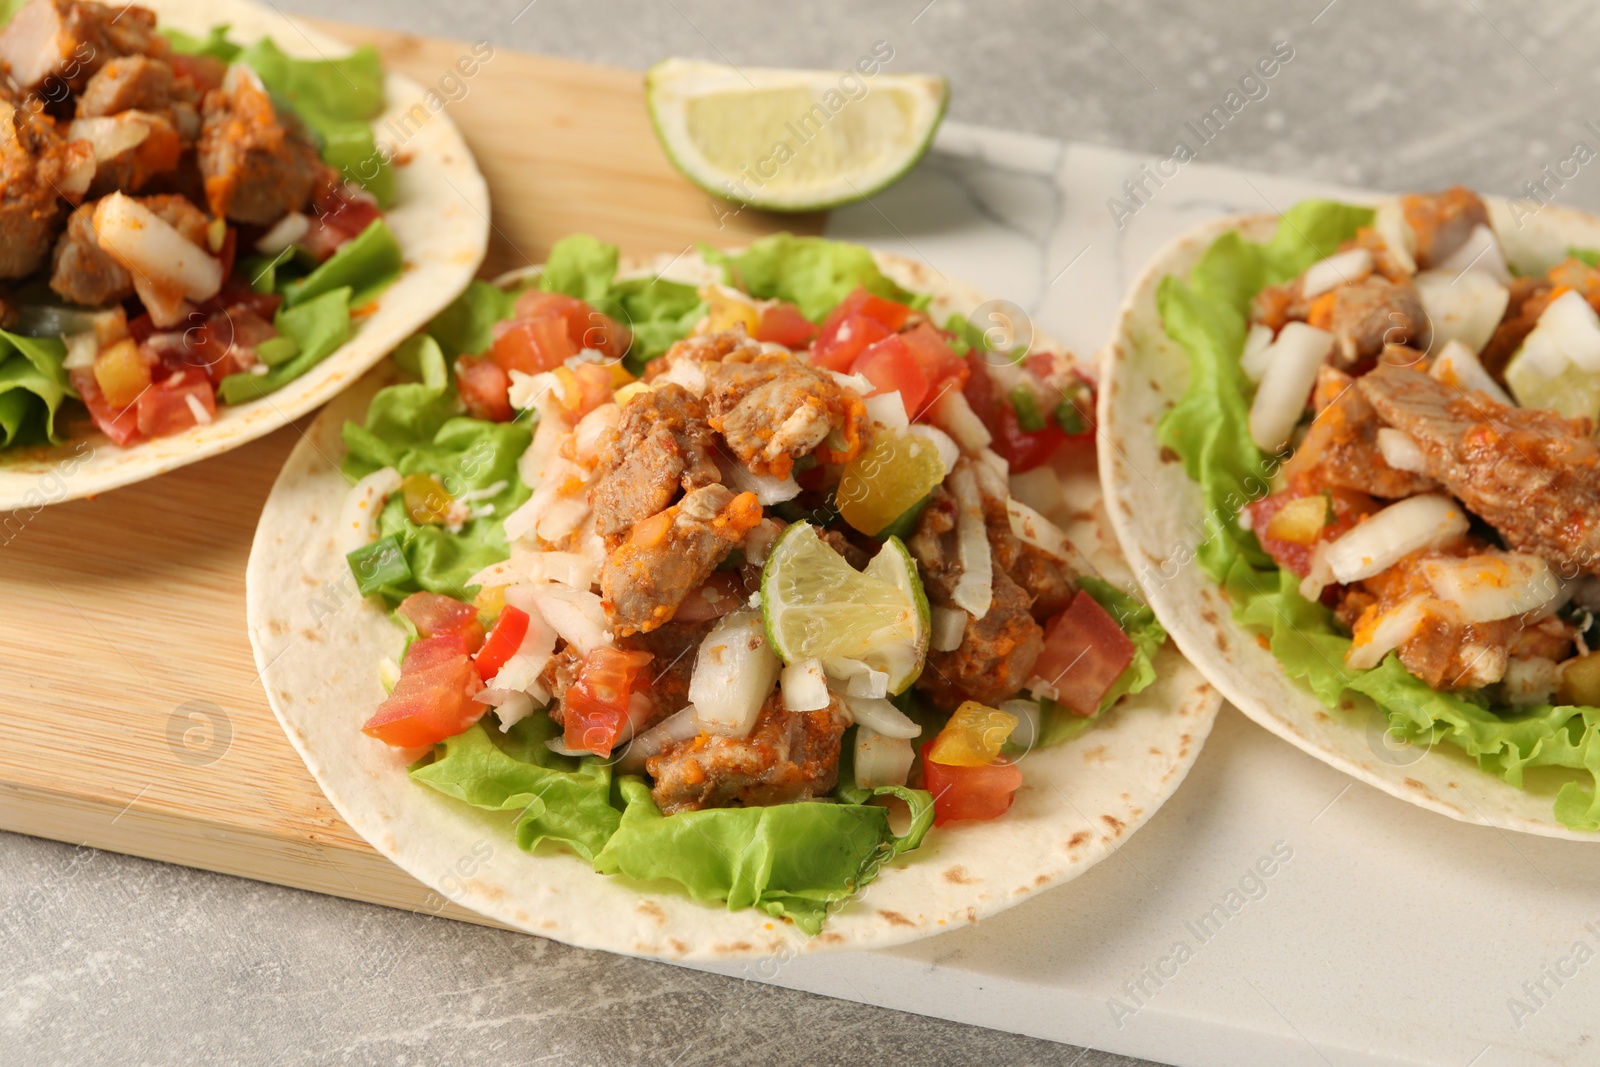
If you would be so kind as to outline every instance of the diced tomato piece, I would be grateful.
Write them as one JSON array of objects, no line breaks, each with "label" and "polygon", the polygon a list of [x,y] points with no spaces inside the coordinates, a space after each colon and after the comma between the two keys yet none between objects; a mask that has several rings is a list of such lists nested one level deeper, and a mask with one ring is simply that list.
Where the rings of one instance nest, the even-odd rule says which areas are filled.
[{"label": "diced tomato piece", "polygon": [[418,592],[407,597],[398,607],[399,613],[409,620],[423,638],[461,634],[466,639],[468,652],[476,652],[483,642],[484,634],[474,606],[451,597],[427,592]]},{"label": "diced tomato piece", "polygon": [[559,293],[530,290],[517,297],[514,314],[516,319],[531,321],[553,316],[564,321],[573,350],[595,349],[610,359],[618,359],[625,355],[631,344],[631,333],[626,327],[590,306],[587,302]]},{"label": "diced tomato piece", "polygon": [[[177,335],[171,347],[159,348],[165,362],[201,369],[214,384],[232,374],[242,372],[256,363],[254,348],[262,342],[278,335],[275,326],[243,304],[213,312],[197,326]],[[153,347],[158,338],[172,335],[161,333],[149,339]]]},{"label": "diced tomato piece", "polygon": [[125,446],[139,439],[140,435],[137,418],[137,407],[114,408],[109,404],[90,370],[84,369],[71,372],[70,377],[73,387],[88,410],[96,427],[118,446]]},{"label": "diced tomato piece", "polygon": [[[1302,578],[1309,573],[1312,556],[1318,543],[1336,540],[1364,518],[1378,510],[1377,502],[1365,494],[1355,491],[1336,488],[1325,490],[1315,488],[1307,482],[1251,503],[1246,509],[1250,516],[1252,529],[1265,552],[1282,568]],[[1274,515],[1292,500],[1325,492],[1329,495],[1334,515],[1333,520],[1324,527],[1317,542],[1302,544],[1267,536],[1266,531]]]},{"label": "diced tomato piece", "polygon": [[652,658],[650,652],[626,651],[608,647],[597,647],[587,654],[581,666],[577,680],[568,690],[563,702],[564,745],[570,750],[591,752],[602,757],[608,756],[629,721],[629,705],[636,677]]},{"label": "diced tomato piece", "polygon": [[830,312],[827,322],[859,315],[875,320],[892,332],[897,332],[904,327],[912,312],[910,307],[873,294],[863,287],[859,286]]},{"label": "diced tomato piece", "polygon": [[957,355],[947,342],[941,332],[928,323],[922,322],[900,334],[900,338],[919,362],[932,390],[936,391],[947,378],[956,378],[958,387],[963,384],[970,373],[970,368],[966,360]]},{"label": "diced tomato piece", "polygon": [[794,304],[780,302],[764,308],[754,337],[756,341],[779,344],[797,350],[807,347],[818,334],[818,327],[807,319]]},{"label": "diced tomato piece", "polygon": [[408,748],[433,744],[465,731],[486,713],[488,706],[472,699],[484,686],[471,659],[462,651],[452,651],[447,645],[454,641],[459,647],[460,635],[416,641],[407,654],[397,686],[362,728],[366,734],[395,747]]},{"label": "diced tomato piece", "polygon": [[[214,386],[203,373],[191,370],[174,374],[144,391],[135,406],[139,431],[147,439],[175,433],[214,418],[216,409]],[[196,415],[195,404],[206,414],[204,420]]]},{"label": "diced tomato piece", "polygon": [[954,821],[993,819],[1005,813],[1013,803],[1016,791],[1022,783],[1022,773],[1015,764],[1003,758],[998,758],[989,764],[975,767],[942,765],[932,760],[929,754],[935,742],[930,739],[921,746],[924,788],[933,796],[936,826]]},{"label": "diced tomato piece", "polygon": [[1008,460],[1012,473],[1018,473],[1033,469],[1047,462],[1060,445],[1067,441],[1067,434],[1052,420],[1038,431],[1026,431],[1022,429],[1015,411],[1009,404],[1002,402],[998,405],[998,433],[993,429],[995,451]]},{"label": "diced tomato piece", "polygon": [[1111,615],[1089,593],[1079,590],[1067,608],[1047,623],[1044,648],[1035,664],[1034,673],[1056,688],[1058,702],[1075,714],[1086,717],[1096,714],[1106,693],[1131,663],[1136,652],[1133,643]]},{"label": "diced tomato piece", "polygon": [[372,196],[362,189],[340,182],[320,189],[313,206],[313,217],[310,228],[298,243],[319,261],[326,260],[346,242],[362,233],[373,222],[383,216]]},{"label": "diced tomato piece", "polygon": [[402,659],[402,672],[425,670],[459,656],[472,656],[473,650],[468,633],[458,632],[441,633],[431,637],[419,637],[411,642]]},{"label": "diced tomato piece", "polygon": [[530,618],[527,612],[508,604],[503,610],[476,657],[476,663],[480,676],[486,680],[492,679],[521,645],[528,631]]},{"label": "diced tomato piece", "polygon": [[571,340],[567,320],[561,316],[547,316],[531,320],[511,320],[496,324],[494,341],[489,356],[506,372],[517,370],[527,374],[535,374],[561,366],[578,351]]},{"label": "diced tomato piece", "polygon": [[506,371],[490,359],[463,355],[455,362],[455,375],[458,391],[471,417],[496,422],[508,421],[514,416],[509,399],[509,377]]},{"label": "diced tomato piece", "polygon": [[915,416],[928,392],[930,383],[918,360],[899,335],[891,335],[866,348],[852,363],[850,373],[862,375],[872,382],[874,389],[872,395],[895,391],[899,392],[907,412]]},{"label": "diced tomato piece", "polygon": [[892,330],[875,320],[859,314],[834,321],[832,317],[824,326],[813,343],[811,359],[813,364],[845,373],[863,349],[893,334]]}]

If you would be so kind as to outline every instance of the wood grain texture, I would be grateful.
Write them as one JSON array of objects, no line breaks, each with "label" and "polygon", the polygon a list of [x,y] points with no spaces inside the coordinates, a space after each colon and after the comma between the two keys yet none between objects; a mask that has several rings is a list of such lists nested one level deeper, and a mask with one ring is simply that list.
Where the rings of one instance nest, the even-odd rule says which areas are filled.
[{"label": "wood grain texture", "polygon": [[[223,456],[102,497],[0,516],[0,828],[459,918],[476,917],[426,889],[373,852],[331,809],[283,735],[265,702],[246,637],[243,577],[254,526],[275,475],[301,431],[298,423]],[[640,74],[497,50],[448,106],[490,182],[494,230],[485,276],[542,259],[554,241],[571,232],[590,232],[631,252],[676,252],[695,240],[735,245],[780,228],[815,233],[822,216],[778,217],[747,210],[718,223],[705,195],[671,170],[649,130]],[[471,46],[319,21],[318,27],[354,44],[372,42],[390,66],[434,86]]]}]

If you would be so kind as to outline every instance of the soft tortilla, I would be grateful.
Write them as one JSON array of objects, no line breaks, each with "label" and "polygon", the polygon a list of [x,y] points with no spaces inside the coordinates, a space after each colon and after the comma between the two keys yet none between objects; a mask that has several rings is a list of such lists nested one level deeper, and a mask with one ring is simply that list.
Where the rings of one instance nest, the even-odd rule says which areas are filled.
[{"label": "soft tortilla", "polygon": [[[407,779],[405,758],[359,733],[359,727],[385,695],[378,678],[379,657],[398,655],[402,635],[379,607],[358,597],[333,531],[349,485],[334,465],[345,454],[339,431],[345,419],[361,417],[373,392],[395,379],[388,363],[329,406],[306,432],[274,486],[257,531],[247,573],[248,620],[252,644],[273,711],[333,805],[376,849],[446,897],[510,926],[582,946],[644,956],[705,960],[894,945],[977,920],[1013,905],[1042,889],[1075,878],[1114,850],[1163,803],[1186,775],[1212,725],[1220,699],[1169,644],[1158,657],[1159,681],[1123,703],[1087,734],[1065,745],[1024,756],[1026,776],[1013,809],[997,822],[942,827],[829,918],[820,936],[810,939],[764,913],[697,902],[667,886],[598,875],[577,856],[548,847],[530,855],[517,849],[503,824]],[[1108,578],[1127,580],[1089,463],[1062,469],[1069,501],[1054,516]],[[936,281],[922,265],[880,255],[882,266],[910,289],[939,293],[937,314],[971,310],[984,300],[973,290]],[[696,283],[709,277],[705,263],[684,257],[668,276]]]},{"label": "soft tortilla", "polygon": [[[373,123],[381,142],[390,143],[385,127],[419,105],[433,116],[417,128],[414,115],[393,128],[416,129],[402,146],[410,162],[395,167],[398,194],[386,217],[402,248],[406,270],[376,302],[375,311],[354,322],[352,339],[307,373],[267,397],[238,406],[220,405],[213,423],[120,449],[97,431],[77,403],[63,406],[75,416],[63,424],[67,439],[59,446],[0,450],[0,512],[61,502],[124,486],[227,451],[273,431],[322,404],[346,388],[447,304],[473,277],[487,249],[489,206],[486,184],[448,113],[427,111],[421,85],[390,71],[386,76],[387,111]],[[201,36],[216,24],[229,23],[232,38],[247,43],[269,35],[289,55],[311,59],[348,54],[349,46],[247,0],[139,0],[158,14],[158,24]]]},{"label": "soft tortilla", "polygon": [[[1158,421],[1181,397],[1190,379],[1188,353],[1165,334],[1155,303],[1157,286],[1165,275],[1185,276],[1216,238],[1235,227],[1250,241],[1268,241],[1277,228],[1277,215],[1227,217],[1195,228],[1165,247],[1139,277],[1121,310],[1114,337],[1100,356],[1099,425],[1104,436],[1098,457],[1112,522],[1145,596],[1181,650],[1231,702],[1253,720],[1321,760],[1400,799],[1466,822],[1573,840],[1598,841],[1600,836],[1571,829],[1556,821],[1550,808],[1561,779],[1548,772],[1530,773],[1523,791],[1480,769],[1454,745],[1443,741],[1433,750],[1398,744],[1386,734],[1387,720],[1369,700],[1351,701],[1348,710],[1330,711],[1309,690],[1286,676],[1274,655],[1232,617],[1230,605],[1218,586],[1192,559],[1204,531],[1202,495],[1177,458],[1155,438]],[[1543,270],[1563,259],[1568,246],[1600,247],[1600,218],[1550,205],[1519,223],[1507,200],[1489,199],[1491,221],[1511,262],[1525,270]]]}]

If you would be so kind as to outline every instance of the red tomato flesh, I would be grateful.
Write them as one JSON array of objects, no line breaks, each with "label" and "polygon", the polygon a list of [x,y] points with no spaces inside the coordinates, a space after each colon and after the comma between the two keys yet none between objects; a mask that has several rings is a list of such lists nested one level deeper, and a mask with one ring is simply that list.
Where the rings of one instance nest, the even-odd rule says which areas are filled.
[{"label": "red tomato flesh", "polygon": [[136,402],[138,428],[141,435],[150,438],[172,434],[201,423],[188,399],[192,397],[208,421],[215,416],[216,406],[213,384],[202,374],[193,370],[175,374],[145,390]]},{"label": "red tomato flesh", "polygon": [[863,286],[859,286],[829,313],[828,322],[859,315],[875,320],[892,332],[896,332],[903,328],[912,312],[910,307],[873,294]]},{"label": "red tomato flesh", "polygon": [[509,399],[509,375],[501,366],[489,359],[464,355],[455,362],[455,374],[458,391],[470,417],[497,422],[510,421],[514,414]]},{"label": "red tomato flesh", "polygon": [[920,409],[929,389],[929,380],[918,360],[899,335],[891,335],[866,348],[851,364],[851,373],[862,375],[873,383],[874,389],[870,396],[897,390],[908,413],[915,415]]},{"label": "red tomato flesh", "polygon": [[520,646],[528,631],[530,618],[526,612],[508,604],[503,610],[476,657],[476,666],[481,677],[486,681],[493,678]]},{"label": "red tomato flesh", "polygon": [[572,751],[587,751],[603,757],[609,756],[623,729],[629,723],[628,707],[636,676],[653,657],[646,651],[625,651],[608,647],[600,647],[591,650],[585,657],[576,682],[569,688],[563,703],[564,745]]},{"label": "red tomato flesh", "polygon": [[87,408],[96,427],[118,446],[126,446],[140,438],[136,404],[123,408],[115,408],[108,404],[90,369],[71,371],[70,379],[81,400]]},{"label": "red tomato flesh", "polygon": [[595,349],[613,360],[625,355],[631,343],[630,331],[606,315],[592,308],[587,302],[559,293],[530,290],[519,296],[514,306],[514,317],[519,320],[532,321],[547,318],[556,318],[563,322],[574,353],[587,349]]},{"label": "red tomato flesh", "polygon": [[567,319],[559,316],[546,316],[531,320],[513,320],[496,324],[494,341],[490,350],[490,358],[506,372],[517,370],[527,374],[535,374],[561,366],[578,351],[571,340]]},{"label": "red tomato flesh", "polygon": [[815,365],[845,373],[863,349],[893,334],[892,330],[875,320],[859,314],[837,319],[831,316],[813,343],[811,361]]},{"label": "red tomato flesh", "polygon": [[989,820],[1004,814],[1013,803],[1016,791],[1022,783],[1022,773],[1015,764],[1001,757],[986,765],[973,767],[941,765],[928,757],[934,742],[931,738],[921,746],[924,788],[933,796],[936,826],[958,820]]},{"label": "red tomato flesh", "polygon": [[1075,714],[1086,717],[1096,714],[1105,695],[1132,661],[1135,653],[1134,645],[1113,617],[1089,593],[1079,590],[1067,608],[1047,623],[1044,648],[1035,664],[1034,673],[1057,688],[1059,703]]},{"label": "red tomato flesh", "polygon": [[936,390],[947,378],[956,378],[958,386],[964,383],[971,372],[968,363],[953,351],[942,334],[929,323],[923,322],[899,335],[909,350],[916,358],[928,380],[931,390]]},{"label": "red tomato flesh", "polygon": [[487,706],[472,699],[484,686],[472,661],[465,651],[462,634],[453,634],[416,641],[407,652],[397,686],[362,728],[364,733],[394,747],[407,748],[434,744],[469,728],[487,711]]},{"label": "red tomato flesh", "polygon": [[756,341],[779,344],[792,349],[806,348],[818,334],[818,327],[805,318],[796,305],[780,302],[763,310],[754,338]]},{"label": "red tomato flesh", "polygon": [[466,642],[466,652],[476,652],[483,643],[484,631],[477,618],[477,609],[471,605],[447,596],[426,592],[410,594],[399,606],[397,611],[410,621],[422,638],[460,635]]}]

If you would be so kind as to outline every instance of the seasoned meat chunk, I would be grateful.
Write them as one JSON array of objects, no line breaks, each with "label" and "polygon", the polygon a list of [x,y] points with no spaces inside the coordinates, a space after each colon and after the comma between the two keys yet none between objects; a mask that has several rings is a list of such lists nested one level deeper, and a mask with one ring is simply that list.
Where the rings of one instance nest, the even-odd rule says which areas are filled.
[{"label": "seasoned meat chunk", "polygon": [[689,703],[688,690],[699,646],[710,627],[710,623],[688,623],[670,622],[648,632],[636,634],[618,641],[619,647],[652,653],[652,660],[641,677],[643,686],[640,690],[651,701],[651,714],[640,730],[682,709]]},{"label": "seasoned meat chunk", "polygon": [[[156,32],[156,15],[150,10],[132,5],[114,6],[80,0],[30,0],[0,31],[0,61],[7,66],[13,83],[24,93],[40,92],[46,99],[61,100],[60,85],[80,91],[93,74],[114,57],[138,54],[164,57],[169,51],[167,40]],[[56,79],[56,87],[45,84]]]},{"label": "seasoned meat chunk", "polygon": [[1420,445],[1429,475],[1444,484],[1466,507],[1494,527],[1512,547],[1542,556],[1568,577],[1583,573],[1600,573],[1600,450],[1590,438],[1586,420],[1568,420],[1548,411],[1507,407],[1478,394],[1466,395],[1416,370],[1382,366],[1358,380],[1358,387],[1386,422],[1408,433]]},{"label": "seasoned meat chunk", "polygon": [[864,445],[865,410],[860,397],[788,350],[752,342],[740,328],[678,341],[647,373],[651,379],[673,372],[683,362],[697,363],[706,381],[704,397],[711,426],[724,436],[733,455],[755,472],[783,477],[790,473],[795,459],[816,449],[827,462],[844,463],[858,454]]},{"label": "seasoned meat chunk", "polygon": [[49,256],[63,208],[62,196],[73,191],[78,197],[86,190],[93,171],[93,153],[89,146],[80,142],[63,142],[56,133],[53,121],[48,116],[33,114],[0,100],[0,278],[21,278],[40,268]]},{"label": "seasoned meat chunk", "polygon": [[1431,339],[1431,326],[1412,285],[1395,283],[1379,275],[1371,275],[1361,281],[1339,286],[1318,299],[1329,301],[1325,315],[1319,315],[1317,306],[1313,306],[1308,320],[1310,324],[1328,330],[1335,337],[1335,356],[1346,368],[1377,359],[1388,345],[1407,345],[1425,352]]},{"label": "seasoned meat chunk", "polygon": [[1065,545],[1071,556],[1064,558],[1020,538],[1013,530],[1008,506],[1009,488],[997,472],[986,464],[974,463],[973,467],[982,500],[986,530],[995,564],[1026,593],[1030,600],[1032,617],[1043,622],[1066,608],[1077,591],[1077,578],[1092,571],[1090,564],[1069,544]]},{"label": "seasoned meat chunk", "polygon": [[[1518,277],[1512,279],[1508,287],[1509,293],[1508,305],[1499,325],[1478,356],[1482,365],[1501,385],[1505,385],[1504,370],[1536,325],[1539,318],[1556,295],[1555,284],[1547,277]],[[1561,270],[1559,266],[1551,271],[1552,276]]]},{"label": "seasoned meat chunk", "polygon": [[828,708],[809,712],[786,712],[776,691],[764,706],[750,735],[743,738],[703,735],[675,744],[648,760],[646,766],[654,780],[652,795],[663,814],[714,807],[771,805],[807,800],[829,794],[837,782],[841,737],[849,722],[836,697]]},{"label": "seasoned meat chunk", "polygon": [[1427,269],[1445,260],[1465,243],[1477,225],[1488,225],[1488,213],[1485,205],[1475,193],[1461,186],[1456,186],[1436,194],[1411,194],[1401,197],[1402,212],[1416,238],[1415,257],[1419,269]]},{"label": "seasoned meat chunk", "polygon": [[603,599],[608,618],[618,636],[653,630],[671,619],[687,594],[700,586],[745,534],[762,520],[761,509],[753,493],[735,494],[719,483],[694,489],[677,504],[633,526],[627,541],[608,555],[600,577]]},{"label": "seasoned meat chunk", "polygon": [[113,192],[137,193],[161,179],[173,178],[182,158],[183,143],[169,113],[128,110],[115,115],[75,120],[65,131],[69,138],[86,140],[97,144],[97,163],[89,193],[93,199]]},{"label": "seasoned meat chunk", "polygon": [[589,491],[589,501],[596,518],[596,530],[607,542],[608,549],[617,547],[635,523],[666,510],[680,490],[687,491],[720,482],[721,476],[714,459],[714,435],[707,424],[704,405],[680,386],[666,382],[633,399],[623,407],[615,443],[605,448]]},{"label": "seasoned meat chunk", "polygon": [[1377,442],[1378,431],[1384,426],[1373,407],[1356,387],[1354,379],[1333,367],[1325,366],[1320,371],[1312,403],[1317,412],[1299,449],[1284,467],[1289,478],[1315,470],[1315,484],[1351,489],[1390,500],[1436,489],[1436,483],[1426,475],[1392,469],[1384,459]]},{"label": "seasoned meat chunk", "polygon": [[1377,625],[1377,620],[1413,598],[1423,606],[1422,624],[1397,650],[1403,667],[1436,690],[1479,689],[1503,678],[1522,622],[1515,618],[1472,624],[1464,622],[1450,607],[1433,599],[1433,591],[1423,566],[1430,561],[1476,554],[1484,550],[1482,543],[1470,536],[1444,548],[1417,553],[1362,583],[1365,595],[1347,598],[1354,602],[1340,610],[1341,617],[1356,614],[1350,628],[1358,634]]},{"label": "seasoned meat chunk", "polygon": [[[128,272],[99,247],[92,223],[93,205],[86,203],[75,210],[55,247],[50,287],[67,301],[87,306],[100,306],[124,299],[134,294],[133,281]],[[135,198],[194,243],[205,248],[207,220],[202,211],[182,197],[171,194]]]},{"label": "seasoned meat chunk", "polygon": [[[1032,617],[1033,598],[1003,570],[998,551],[992,562],[993,598],[988,612],[979,620],[969,616],[960,646],[951,651],[929,651],[924,670],[915,685],[939,707],[952,708],[968,698],[985,702],[1004,700],[1018,691],[1031,675],[1043,645],[1043,628]],[[962,574],[956,541],[957,503],[944,487],[936,489],[907,545],[922,569],[925,591],[932,606],[953,607],[950,596]]]},{"label": "seasoned meat chunk", "polygon": [[201,135],[197,147],[199,168],[204,180],[206,197],[213,214],[240,222],[266,226],[306,206],[325,169],[313,144],[297,124],[277,114],[268,95],[236,66],[224,87],[205,95]]},{"label": "seasoned meat chunk", "polygon": [[90,78],[77,102],[77,116],[82,117],[108,116],[131,110],[155,112],[171,107],[174,85],[172,68],[166,61],[139,55],[111,59]]}]

